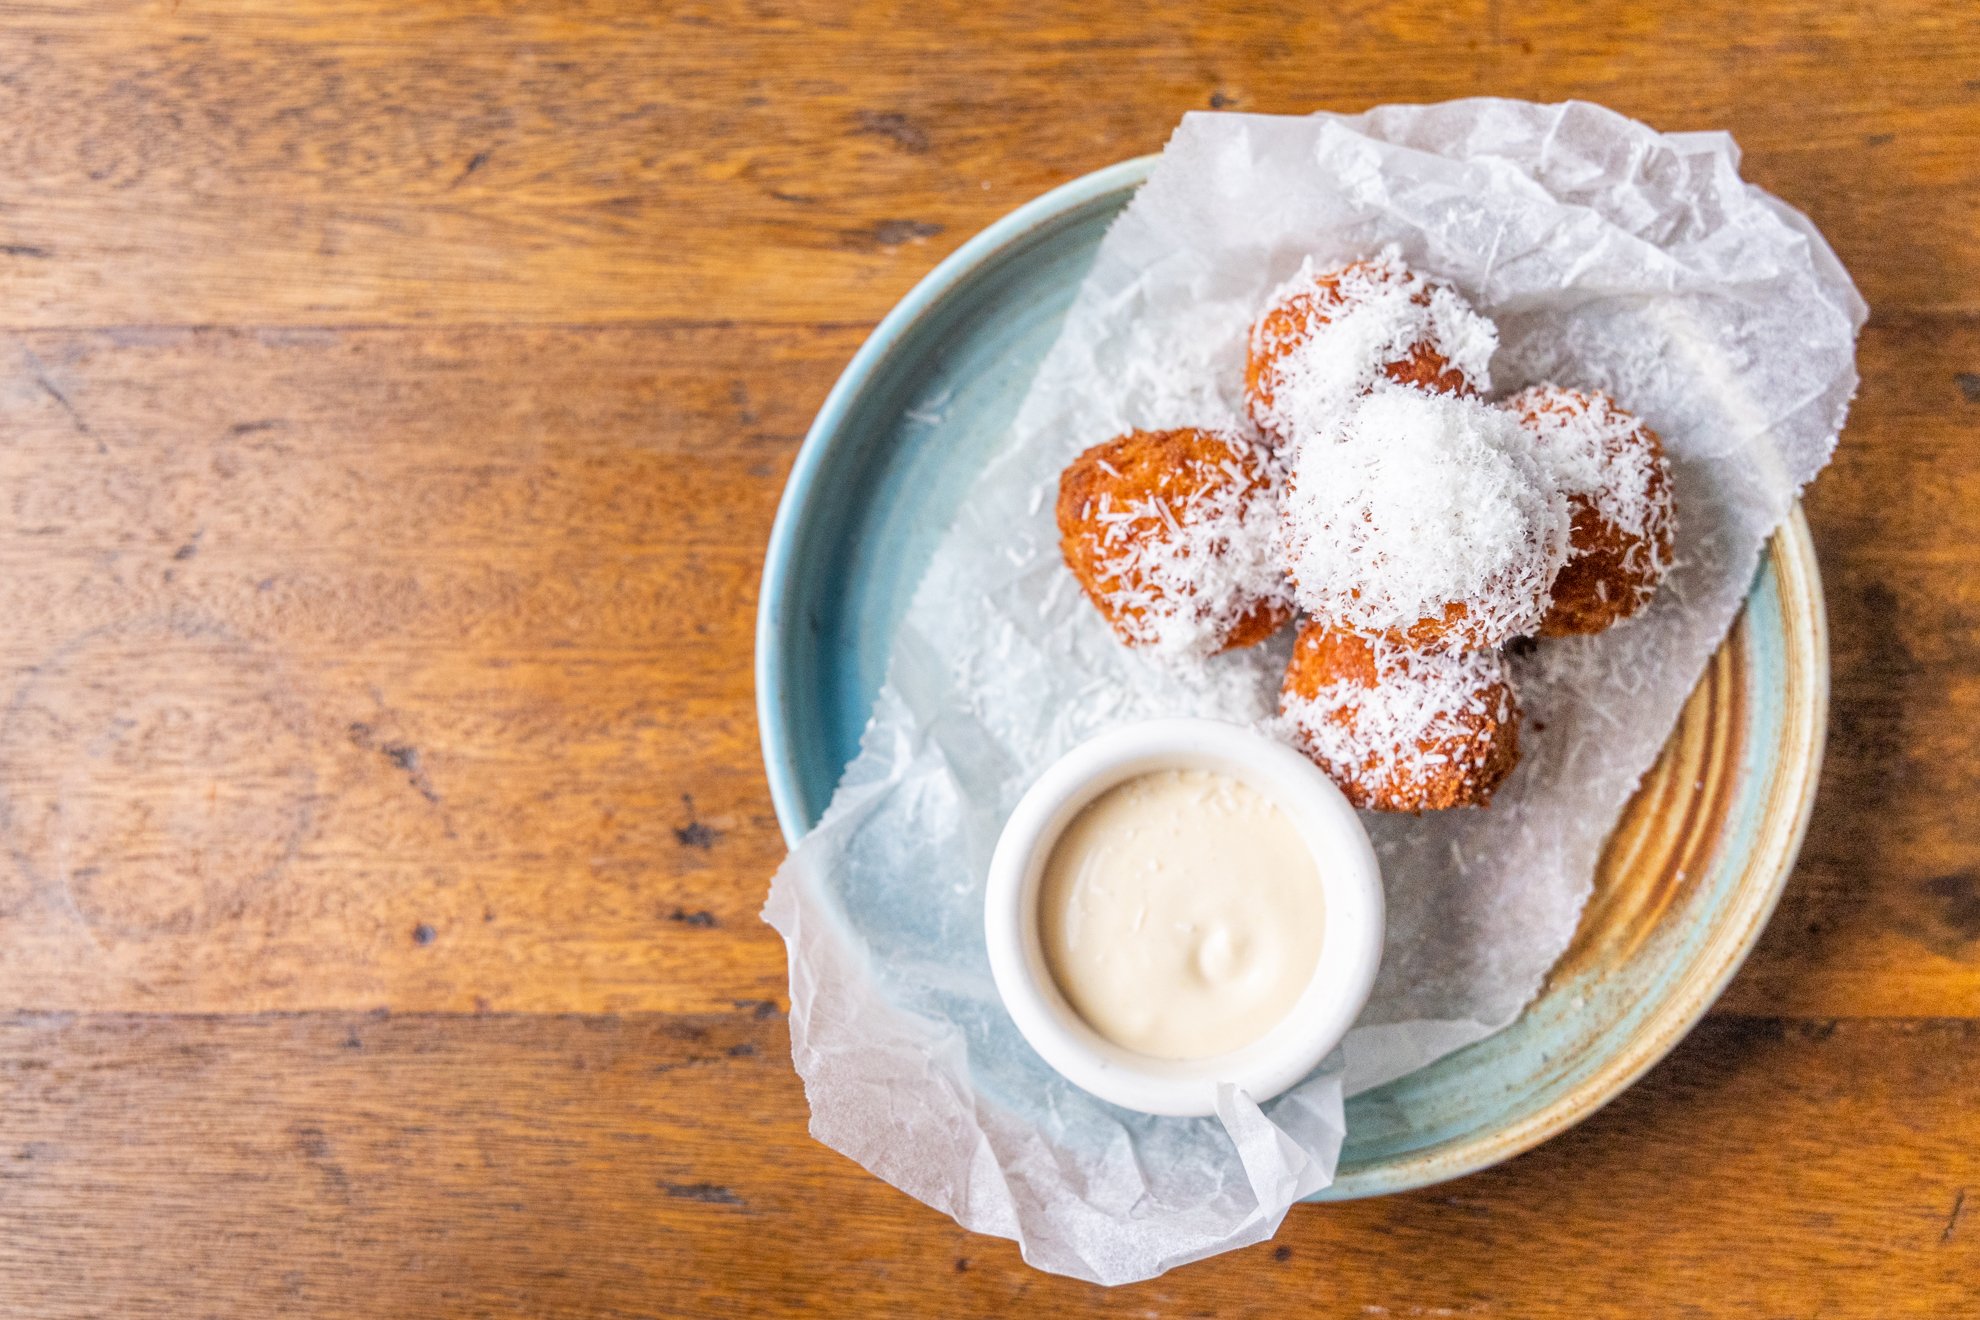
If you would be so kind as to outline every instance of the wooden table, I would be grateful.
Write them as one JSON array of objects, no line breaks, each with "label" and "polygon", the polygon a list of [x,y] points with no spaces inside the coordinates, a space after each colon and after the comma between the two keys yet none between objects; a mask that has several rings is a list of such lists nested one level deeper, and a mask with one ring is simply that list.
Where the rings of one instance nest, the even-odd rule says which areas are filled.
[{"label": "wooden table", "polygon": [[[1032,1314],[1494,1316],[1973,1314],[1980,1297],[1980,22],[1969,0],[1668,5],[1232,6],[1161,0],[1078,21],[1050,3],[751,3],[0,2],[0,647],[8,690],[0,744],[0,1311],[17,1316]],[[761,547],[800,433],[861,336],[942,255],[1011,206],[1094,167],[1157,148],[1186,108],[1298,111],[1481,94],[1600,100],[1666,129],[1730,128],[1752,179],[1810,213],[1875,309],[1860,346],[1864,385],[1838,458],[1809,496],[1834,627],[1834,708],[1826,779],[1801,865],[1763,944],[1711,1019],[1644,1082],[1583,1126],[1501,1169],[1403,1197],[1292,1213],[1277,1240],[1114,1293],[1028,1271],[1010,1243],[971,1236],[811,1141],[787,1046],[783,946],[755,915],[782,850],[758,761],[749,656]]]}]

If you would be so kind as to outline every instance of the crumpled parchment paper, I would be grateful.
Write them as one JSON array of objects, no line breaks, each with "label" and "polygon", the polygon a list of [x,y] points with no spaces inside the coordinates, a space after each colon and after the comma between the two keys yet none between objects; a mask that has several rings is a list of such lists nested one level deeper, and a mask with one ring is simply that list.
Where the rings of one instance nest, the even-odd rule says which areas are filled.
[{"label": "crumpled parchment paper", "polygon": [[[1739,178],[1737,148],[1724,133],[1662,134],[1596,106],[1479,99],[1342,116],[1187,115],[1148,182],[1113,227],[1006,440],[939,549],[894,644],[887,685],[826,815],[776,874],[764,915],[789,942],[792,1045],[819,1139],[971,1229],[1017,1239],[1032,1265],[1109,1284],[1130,1281],[1271,1235],[1291,1202],[1328,1184],[1344,1137],[1343,1097],[1402,1075],[1512,1022],[1572,936],[1602,843],[1737,612],[1764,542],[1830,455],[1855,386],[1854,336],[1867,311],[1841,266],[1807,219]],[[1371,254],[1392,241],[1419,270],[1454,283],[1501,327],[1492,377],[1499,394],[1542,380],[1606,389],[1663,435],[1674,466],[1678,565],[1647,612],[1599,637],[1542,643],[1514,671],[1526,717],[1522,764],[1488,811],[1367,818],[1383,862],[1391,925],[1375,996],[1340,1052],[1296,1089],[1261,1106],[1229,1088],[1216,1118],[1163,1120],[1116,1109],[1065,1083],[1028,1049],[1000,1007],[983,951],[982,880],[999,825],[1030,779],[1074,743],[1126,719],[1193,713],[1248,723],[1270,715],[1290,639],[1179,671],[1120,647],[1060,563],[1052,512],[1058,472],[1077,451],[1130,428],[1214,424],[1239,418],[1245,329],[1268,295],[1309,254],[1329,263]]]}]

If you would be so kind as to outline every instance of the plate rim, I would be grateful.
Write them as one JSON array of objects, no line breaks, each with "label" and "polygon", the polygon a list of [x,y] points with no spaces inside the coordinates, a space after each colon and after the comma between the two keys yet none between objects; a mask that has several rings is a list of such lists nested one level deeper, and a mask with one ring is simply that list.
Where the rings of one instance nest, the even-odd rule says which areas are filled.
[{"label": "plate rim", "polygon": [[1808,685],[1804,700],[1784,702],[1781,773],[1774,792],[1793,798],[1792,812],[1763,814],[1761,835],[1754,842],[1747,870],[1766,874],[1764,884],[1742,887],[1713,939],[1701,949],[1650,1018],[1574,1088],[1496,1131],[1387,1161],[1363,1174],[1340,1178],[1316,1195],[1329,1204],[1421,1189],[1483,1171],[1528,1152],[1581,1123],[1619,1097],[1672,1052],[1706,1016],[1748,958],[1783,896],[1809,827],[1825,757],[1830,686],[1830,663],[1826,606],[1812,533],[1798,498],[1760,551],[1775,567],[1784,618],[1806,618],[1806,630],[1786,628],[1789,640],[1804,642],[1802,664],[1783,669],[1790,693],[1797,680]]},{"label": "plate rim", "polygon": [[[1775,794],[1793,797],[1793,809],[1766,817],[1748,867],[1766,872],[1765,884],[1748,887],[1654,1015],[1580,1085],[1500,1129],[1386,1162],[1325,1199],[1348,1200],[1414,1190],[1466,1176],[1526,1153],[1591,1116],[1624,1092],[1667,1055],[1701,1021],[1745,962],[1781,899],[1808,829],[1824,759],[1830,678],[1827,617],[1812,535],[1798,498],[1760,551],[1775,564],[1784,618],[1807,620],[1805,629],[1789,628],[1789,637],[1804,643],[1784,678],[1806,685],[1803,700],[1787,702],[1783,728],[1782,780]],[[778,665],[785,635],[780,614],[789,589],[793,554],[805,507],[852,403],[916,321],[996,254],[1037,228],[1111,192],[1131,190],[1146,181],[1160,153],[1126,159],[1063,183],[1006,214],[959,246],[913,286],[868,335],[835,382],[807,431],[787,478],[770,532],[759,589],[754,656],[758,737],[776,818],[787,847],[794,849],[809,827],[803,820],[791,745],[777,715],[787,698]]]},{"label": "plate rim", "polygon": [[801,443],[786,480],[772,524],[759,583],[753,664],[759,744],[773,807],[787,849],[795,848],[806,832],[790,742],[778,714],[787,699],[779,663],[784,640],[781,612],[789,590],[797,534],[819,472],[855,399],[913,324],[988,260],[1035,229],[1106,194],[1139,186],[1148,177],[1160,155],[1133,157],[1067,181],[1010,211],[963,243],[913,286],[870,332],[832,386]]}]

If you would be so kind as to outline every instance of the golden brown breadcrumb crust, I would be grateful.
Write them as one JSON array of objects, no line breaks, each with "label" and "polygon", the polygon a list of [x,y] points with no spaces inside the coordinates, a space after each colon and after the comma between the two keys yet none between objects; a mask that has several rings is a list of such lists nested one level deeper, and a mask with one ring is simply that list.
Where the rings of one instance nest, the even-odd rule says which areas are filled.
[{"label": "golden brown breadcrumb crust", "polygon": [[[1313,289],[1301,291],[1267,309],[1250,336],[1245,375],[1247,405],[1252,420],[1271,445],[1282,446],[1292,439],[1279,431],[1271,417],[1278,381],[1278,364],[1344,305],[1338,286],[1352,273],[1376,267],[1376,263],[1362,260],[1315,276]],[[1435,391],[1475,395],[1473,383],[1430,344],[1413,343],[1406,357],[1384,364],[1384,374],[1397,383]],[[1430,293],[1427,288],[1412,300],[1428,306]]]},{"label": "golden brown breadcrumb crust", "polygon": [[[1640,444],[1652,455],[1647,496],[1656,511],[1651,519],[1654,553],[1647,553],[1637,537],[1603,516],[1592,497],[1570,493],[1572,514],[1570,556],[1552,584],[1550,605],[1536,632],[1547,638],[1598,633],[1634,614],[1653,597],[1662,577],[1655,567],[1669,562],[1673,535],[1669,473],[1661,438],[1648,425],[1640,425],[1611,439],[1611,445]],[[1630,416],[1603,393],[1558,390],[1549,396],[1522,395],[1519,410],[1524,421],[1533,422],[1539,412],[1569,408],[1595,399],[1623,418]]]},{"label": "golden brown breadcrumb crust", "polygon": [[[1373,739],[1357,738],[1358,702],[1341,699],[1341,687],[1373,691],[1379,683],[1411,682],[1409,674],[1381,673],[1374,642],[1309,620],[1302,626],[1282,686],[1281,713],[1291,714],[1291,696],[1306,713],[1332,689],[1335,705],[1320,716],[1336,726],[1341,736],[1324,740],[1337,747],[1344,741],[1359,753],[1358,760],[1343,764],[1323,754],[1311,732],[1295,720],[1295,743],[1336,782],[1356,808],[1413,812],[1485,805],[1517,764],[1519,709],[1509,685],[1497,680],[1477,684],[1467,695],[1478,699],[1452,704],[1441,736],[1418,739],[1413,749],[1378,745]],[[1449,700],[1444,694],[1427,690],[1415,699],[1428,702]]]},{"label": "golden brown breadcrumb crust", "polygon": [[[1062,473],[1056,511],[1064,560],[1083,590],[1125,644],[1138,645],[1141,639],[1128,622],[1143,615],[1142,607],[1121,601],[1122,577],[1109,569],[1110,551],[1099,516],[1108,496],[1113,509],[1133,507],[1148,499],[1159,500],[1174,515],[1182,515],[1191,496],[1213,484],[1228,484],[1233,466],[1244,474],[1243,497],[1262,496],[1272,483],[1264,455],[1251,445],[1211,431],[1186,428],[1166,431],[1136,431],[1092,447],[1078,456]],[[1265,599],[1232,620],[1217,650],[1237,649],[1261,642],[1282,627],[1293,614],[1288,599]],[[1124,535],[1130,538],[1165,538],[1174,534],[1170,523],[1150,516],[1125,524]],[[1138,582],[1133,585],[1152,592],[1159,602],[1162,592],[1154,583]]]}]

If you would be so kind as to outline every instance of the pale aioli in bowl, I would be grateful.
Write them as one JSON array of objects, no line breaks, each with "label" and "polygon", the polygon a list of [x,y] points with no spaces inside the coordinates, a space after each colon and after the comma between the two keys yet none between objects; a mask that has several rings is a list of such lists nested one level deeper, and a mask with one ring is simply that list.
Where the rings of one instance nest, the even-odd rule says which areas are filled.
[{"label": "pale aioli in bowl", "polygon": [[1283,1020],[1311,982],[1322,946],[1325,912],[1321,878],[1313,854],[1293,822],[1270,799],[1234,777],[1203,770],[1159,770],[1119,783],[1083,807],[1050,848],[1038,893],[1038,928],[1049,973],[1070,1006],[1098,1035],[1123,1048],[1161,1059],[1197,1059],[1238,1049],[1263,1037]]}]

